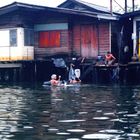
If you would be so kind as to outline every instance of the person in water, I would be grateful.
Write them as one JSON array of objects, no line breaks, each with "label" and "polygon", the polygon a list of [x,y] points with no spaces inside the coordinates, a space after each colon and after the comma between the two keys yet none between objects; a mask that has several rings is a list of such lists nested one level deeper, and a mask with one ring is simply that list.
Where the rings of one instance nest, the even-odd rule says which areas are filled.
[{"label": "person in water", "polygon": [[69,81],[70,84],[81,83],[81,80],[80,79],[76,77],[76,78]]},{"label": "person in water", "polygon": [[57,80],[57,75],[56,74],[52,74],[50,82],[52,86],[57,86],[61,84],[61,80],[60,82],[61,76],[59,76]]},{"label": "person in water", "polygon": [[69,76],[69,83],[73,84],[76,83],[80,83],[81,81],[79,77],[79,76],[76,75],[74,67],[75,65],[71,63],[70,65]]}]

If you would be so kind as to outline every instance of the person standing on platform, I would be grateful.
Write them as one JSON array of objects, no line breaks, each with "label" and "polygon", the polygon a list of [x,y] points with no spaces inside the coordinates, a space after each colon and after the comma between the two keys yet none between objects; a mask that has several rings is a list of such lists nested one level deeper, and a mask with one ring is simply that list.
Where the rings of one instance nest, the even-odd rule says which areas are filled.
[{"label": "person standing on platform", "polygon": [[105,64],[108,65],[112,65],[115,61],[116,59],[111,52],[107,52],[107,54],[105,56]]}]

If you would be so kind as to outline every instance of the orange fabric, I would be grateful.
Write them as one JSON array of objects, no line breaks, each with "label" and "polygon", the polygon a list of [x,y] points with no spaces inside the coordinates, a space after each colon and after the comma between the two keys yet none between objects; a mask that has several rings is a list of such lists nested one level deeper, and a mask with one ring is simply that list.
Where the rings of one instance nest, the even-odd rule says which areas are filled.
[{"label": "orange fabric", "polygon": [[39,35],[39,46],[42,47],[60,47],[60,31],[47,31],[45,32],[40,32]]},{"label": "orange fabric", "polygon": [[55,47],[60,47],[60,32],[58,31],[51,31],[50,34],[50,41],[49,39],[50,43],[49,41],[50,45],[50,46]]},{"label": "orange fabric", "polygon": [[106,60],[109,61],[115,58],[114,57],[112,54],[107,54],[106,56]]},{"label": "orange fabric", "polygon": [[39,37],[39,46],[41,47],[45,47],[49,46],[49,33],[47,32],[40,32]]}]

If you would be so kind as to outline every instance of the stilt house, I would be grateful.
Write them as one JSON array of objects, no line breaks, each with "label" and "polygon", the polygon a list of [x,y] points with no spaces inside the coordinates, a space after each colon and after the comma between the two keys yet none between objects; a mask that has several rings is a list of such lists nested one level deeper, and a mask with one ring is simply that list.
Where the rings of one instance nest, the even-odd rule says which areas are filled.
[{"label": "stilt house", "polygon": [[117,28],[118,15],[114,14],[110,11],[104,7],[99,6],[92,4],[86,3],[82,1],[78,0],[67,0],[56,8],[19,3],[15,2],[9,5],[0,8],[0,35],[1,39],[0,44],[0,61],[19,60],[43,60],[49,57],[56,55],[79,56],[90,58],[98,57],[96,55],[104,55],[107,51],[111,51],[117,56],[118,49],[117,38],[118,33]]}]

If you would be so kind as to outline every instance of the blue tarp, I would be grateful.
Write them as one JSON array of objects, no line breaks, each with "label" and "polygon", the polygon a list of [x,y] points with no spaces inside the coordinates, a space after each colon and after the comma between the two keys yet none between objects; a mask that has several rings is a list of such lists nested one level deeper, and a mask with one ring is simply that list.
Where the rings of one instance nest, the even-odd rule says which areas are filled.
[{"label": "blue tarp", "polygon": [[66,68],[66,66],[65,62],[63,58],[55,58],[57,59],[52,58],[53,62],[56,68],[57,67]]}]

